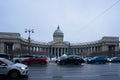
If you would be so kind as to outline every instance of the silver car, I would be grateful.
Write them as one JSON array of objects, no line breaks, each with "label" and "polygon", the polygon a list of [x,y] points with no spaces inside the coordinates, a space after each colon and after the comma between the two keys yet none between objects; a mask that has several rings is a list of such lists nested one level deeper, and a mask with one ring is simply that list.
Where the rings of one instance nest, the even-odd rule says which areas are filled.
[{"label": "silver car", "polygon": [[11,78],[16,78],[20,76],[21,75],[28,75],[28,70],[29,70],[27,65],[26,65],[19,63],[14,64],[14,63],[9,60],[4,58],[0,58],[0,74],[3,75],[7,75]]}]

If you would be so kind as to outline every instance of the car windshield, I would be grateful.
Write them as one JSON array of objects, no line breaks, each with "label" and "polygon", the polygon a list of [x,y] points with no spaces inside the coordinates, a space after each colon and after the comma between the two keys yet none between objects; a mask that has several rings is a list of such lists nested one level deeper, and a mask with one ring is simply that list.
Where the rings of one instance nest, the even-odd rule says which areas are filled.
[{"label": "car windshield", "polygon": [[5,59],[2,60],[8,65],[13,65],[14,63],[12,61]]},{"label": "car windshield", "polygon": [[93,57],[93,59],[103,59],[101,60],[105,59],[106,61],[107,57],[101,56],[95,56],[97,57]]}]

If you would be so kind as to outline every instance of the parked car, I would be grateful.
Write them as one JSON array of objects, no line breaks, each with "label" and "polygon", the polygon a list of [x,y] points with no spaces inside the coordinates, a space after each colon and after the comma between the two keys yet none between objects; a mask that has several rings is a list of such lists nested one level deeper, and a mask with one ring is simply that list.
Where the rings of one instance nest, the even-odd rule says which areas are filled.
[{"label": "parked car", "polygon": [[55,57],[52,57],[50,61],[55,62],[57,62],[55,61],[59,58]]},{"label": "parked car", "polygon": [[29,70],[27,66],[23,64],[19,63],[14,64],[13,62],[9,60],[4,58],[0,58],[0,74],[3,75],[7,75],[11,78],[16,78],[20,76],[21,75],[28,75],[28,70]]},{"label": "parked car", "polygon": [[120,57],[112,57],[110,60],[111,63],[120,63]]},{"label": "parked car", "polygon": [[13,58],[13,62],[17,63],[21,63],[26,59],[31,58],[29,57],[33,57],[33,55],[18,55]]},{"label": "parked car", "polygon": [[88,60],[92,58],[93,57],[85,57],[84,60],[87,64]]},{"label": "parked car", "polygon": [[78,65],[82,63],[84,63],[84,61],[80,56],[74,55],[69,55],[65,57],[60,57],[60,58],[57,63],[61,65],[69,64],[73,64]]},{"label": "parked car", "polygon": [[109,62],[108,58],[106,56],[96,56],[87,60],[87,63],[92,63],[90,64],[95,63],[100,63],[98,64],[103,63],[105,63]]},{"label": "parked car", "polygon": [[12,61],[13,59],[13,55],[11,54],[1,53],[0,56],[0,58],[5,58]]},{"label": "parked car", "polygon": [[28,64],[31,64],[38,63],[42,65],[46,65],[48,62],[48,58],[46,56],[40,55],[42,56],[34,56],[23,60],[22,63],[30,65]]}]

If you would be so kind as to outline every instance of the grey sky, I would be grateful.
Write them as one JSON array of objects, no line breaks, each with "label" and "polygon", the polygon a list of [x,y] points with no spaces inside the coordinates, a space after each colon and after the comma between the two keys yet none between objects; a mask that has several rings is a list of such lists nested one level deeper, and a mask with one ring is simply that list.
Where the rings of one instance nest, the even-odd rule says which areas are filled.
[{"label": "grey sky", "polygon": [[48,42],[53,40],[53,33],[56,29],[58,25],[59,25],[64,34],[64,40],[76,43],[77,42],[86,42],[95,41],[100,39],[104,36],[116,36],[120,37],[120,1],[118,0],[0,0],[0,32],[16,32],[20,33],[23,38],[27,38],[28,35],[24,32],[25,30],[25,28],[30,29],[34,29],[35,33],[33,34],[31,34],[31,38],[37,41]]}]

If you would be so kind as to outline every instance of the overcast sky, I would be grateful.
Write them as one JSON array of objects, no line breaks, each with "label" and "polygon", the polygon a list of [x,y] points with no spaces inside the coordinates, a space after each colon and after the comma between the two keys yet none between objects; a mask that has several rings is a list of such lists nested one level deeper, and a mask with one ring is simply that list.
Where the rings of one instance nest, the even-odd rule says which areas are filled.
[{"label": "overcast sky", "polygon": [[25,30],[25,28],[30,29],[34,29],[34,33],[31,34],[31,38],[36,41],[49,42],[53,40],[53,34],[57,27],[59,25],[64,34],[64,41],[69,41],[73,43],[82,42],[87,42],[96,41],[100,39],[104,36],[115,36],[120,37],[120,0],[0,0],[0,32],[17,32],[21,34],[21,37],[26,38],[27,40],[28,34],[24,32]]}]

